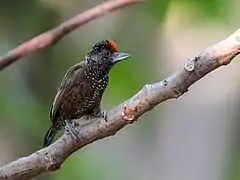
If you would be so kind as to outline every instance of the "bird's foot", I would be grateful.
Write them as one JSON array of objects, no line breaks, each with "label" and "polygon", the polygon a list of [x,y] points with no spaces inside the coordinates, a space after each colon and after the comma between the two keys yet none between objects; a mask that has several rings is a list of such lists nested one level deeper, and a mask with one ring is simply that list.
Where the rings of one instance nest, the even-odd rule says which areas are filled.
[{"label": "bird's foot", "polygon": [[106,123],[107,121],[107,111],[105,110],[101,112],[102,116]]},{"label": "bird's foot", "polygon": [[107,122],[107,112],[108,111],[104,110],[102,112],[100,108],[96,109],[93,111],[93,116],[98,118],[102,118],[106,121],[104,122]]},{"label": "bird's foot", "polygon": [[68,120],[65,120],[66,126],[65,125],[65,130],[70,133],[73,138],[74,139],[76,139],[74,140],[78,139],[78,133],[74,130],[70,121],[71,120],[66,119]]}]

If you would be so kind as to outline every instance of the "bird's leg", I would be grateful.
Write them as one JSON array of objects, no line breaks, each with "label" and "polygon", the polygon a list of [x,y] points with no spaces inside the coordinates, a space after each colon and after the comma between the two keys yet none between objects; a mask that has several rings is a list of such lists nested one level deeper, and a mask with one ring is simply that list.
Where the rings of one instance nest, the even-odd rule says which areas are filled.
[{"label": "bird's leg", "polygon": [[107,112],[105,110],[103,111],[102,112],[100,107],[97,107],[93,109],[93,116],[95,117],[99,117],[104,119],[105,121],[106,123],[107,121]]},{"label": "bird's leg", "polygon": [[73,128],[71,123],[69,119],[66,119],[65,122],[66,123],[65,130],[71,134],[71,135],[74,139],[78,139],[78,134]]},{"label": "bird's leg", "polygon": [[101,112],[103,119],[104,117],[105,122],[107,122],[107,112],[108,111],[104,110]]}]

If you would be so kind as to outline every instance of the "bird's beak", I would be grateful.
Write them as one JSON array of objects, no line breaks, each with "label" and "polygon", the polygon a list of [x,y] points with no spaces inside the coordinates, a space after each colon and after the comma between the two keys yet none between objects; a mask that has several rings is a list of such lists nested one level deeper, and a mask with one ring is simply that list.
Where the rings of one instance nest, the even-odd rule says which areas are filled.
[{"label": "bird's beak", "polygon": [[126,53],[122,53],[116,52],[112,54],[112,64],[115,64],[120,61],[125,59],[130,58],[130,54]]}]

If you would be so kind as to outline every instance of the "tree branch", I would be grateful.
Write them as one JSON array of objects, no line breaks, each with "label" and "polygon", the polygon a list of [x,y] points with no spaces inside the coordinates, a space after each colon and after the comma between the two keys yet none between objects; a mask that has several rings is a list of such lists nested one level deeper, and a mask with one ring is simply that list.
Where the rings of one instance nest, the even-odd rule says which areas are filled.
[{"label": "tree branch", "polygon": [[107,112],[107,122],[101,118],[92,118],[86,117],[73,121],[77,124],[84,121],[89,123],[79,126],[75,126],[75,131],[79,133],[78,140],[74,140],[67,132],[54,143],[48,147],[40,150],[27,157],[24,157],[12,162],[4,167],[0,168],[0,179],[9,180],[28,179],[44,172],[50,171],[54,171],[60,168],[61,164],[74,152],[91,143],[100,139],[113,135],[125,126],[137,120],[140,116],[156,106],[158,104],[166,100],[179,97],[186,92],[187,92],[189,87],[207,74],[221,66],[230,63],[232,59],[240,53],[240,29],[226,39],[217,44],[210,47],[201,53],[187,60],[184,68],[162,81],[150,85],[146,85],[136,94],[134,96],[118,106]]},{"label": "tree branch", "polygon": [[14,49],[10,51],[1,57],[0,58],[0,70],[4,69],[6,67],[12,63],[25,56],[28,54],[44,48],[49,46],[57,42],[61,39],[66,35],[76,29],[76,28],[81,26],[92,20],[97,18],[103,15],[108,12],[115,10],[128,5],[140,2],[143,0],[110,0],[108,1],[103,3],[78,15],[61,24],[55,28],[50,30],[35,37],[25,42]]}]

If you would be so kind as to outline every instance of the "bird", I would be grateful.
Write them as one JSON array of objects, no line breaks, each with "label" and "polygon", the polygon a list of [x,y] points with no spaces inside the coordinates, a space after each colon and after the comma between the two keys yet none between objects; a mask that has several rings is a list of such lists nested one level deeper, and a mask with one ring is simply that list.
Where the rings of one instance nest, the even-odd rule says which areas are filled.
[{"label": "bird", "polygon": [[65,127],[65,130],[68,130],[73,137],[76,137],[76,134],[73,129],[71,125],[71,120],[81,118],[82,116],[91,114],[95,116],[102,115],[100,105],[103,94],[108,84],[109,80],[109,72],[112,68],[115,65],[122,60],[130,58],[130,54],[128,53],[118,52],[117,46],[115,42],[111,40],[101,40],[92,46],[90,50],[86,55],[82,61],[72,66],[67,72],[64,76],[58,89],[50,110],[50,118],[52,123],[46,134],[44,138],[43,146],[45,147],[49,146],[52,142],[55,136],[58,131]]}]

